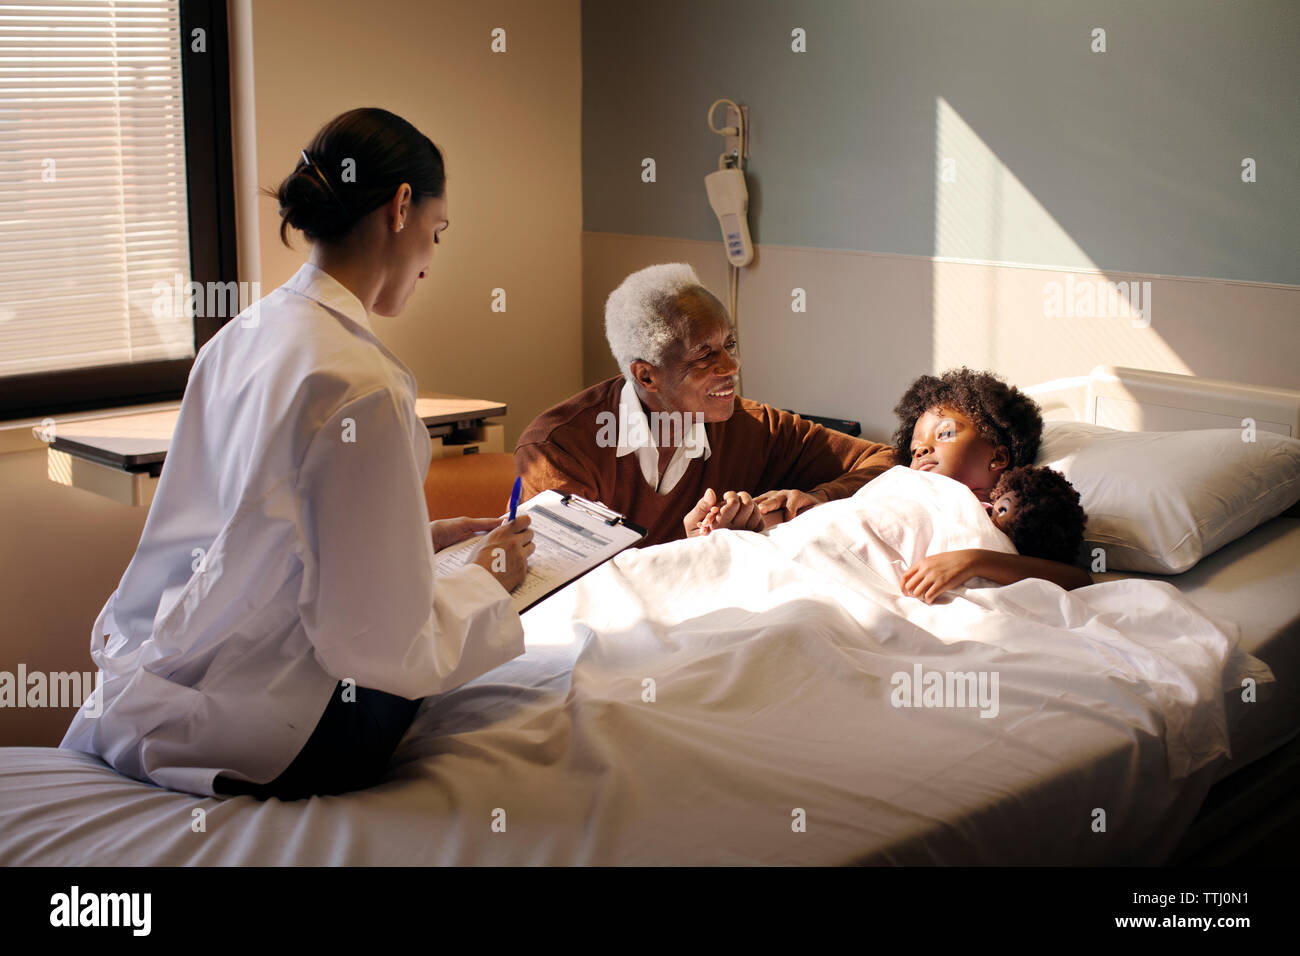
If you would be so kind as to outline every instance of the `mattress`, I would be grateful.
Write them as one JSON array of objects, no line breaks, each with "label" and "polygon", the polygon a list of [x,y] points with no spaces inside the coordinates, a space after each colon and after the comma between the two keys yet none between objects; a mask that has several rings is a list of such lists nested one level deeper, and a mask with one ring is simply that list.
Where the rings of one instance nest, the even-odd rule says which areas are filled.
[{"label": "mattress", "polygon": [[[1163,861],[1183,834],[1224,765],[1221,757],[1171,780],[1158,709],[1131,710],[1142,682],[1063,680],[1026,644],[1004,659],[1003,713],[995,721],[950,711],[915,713],[867,705],[873,678],[904,659],[994,652],[966,641],[944,642],[903,620],[870,648],[847,641],[842,603],[817,599],[826,582],[783,577],[775,570],[722,587],[700,578],[761,544],[761,537],[724,533],[693,549],[689,568],[671,560],[673,544],[628,553],[525,614],[528,653],[472,683],[424,703],[382,782],[364,792],[292,802],[192,797],[124,778],[93,756],[46,748],[6,748],[0,755],[0,865],[516,865],[637,864],[736,865],[1146,863]],[[1246,648],[1276,667],[1279,684],[1294,672],[1299,521],[1278,518],[1174,582],[1209,615],[1238,622]],[[1227,715],[1238,762],[1293,725],[1287,695],[1275,694],[1264,709]],[[973,596],[972,607],[1010,594],[1034,608],[1026,583]],[[655,615],[646,602],[667,586],[675,596],[673,621]],[[584,604],[599,589],[604,616]],[[714,610],[691,613],[692,600]]]},{"label": "mattress", "polygon": [[1220,766],[1215,776],[1220,780],[1278,748],[1300,733],[1300,695],[1284,690],[1300,683],[1300,517],[1277,517],[1197,563],[1195,567],[1179,575],[1166,577],[1114,572],[1094,574],[1095,581],[1131,578],[1169,581],[1209,617],[1238,627],[1242,649],[1267,663],[1277,679],[1273,688],[1265,688],[1258,703],[1244,704],[1238,694],[1226,697],[1233,755]]}]

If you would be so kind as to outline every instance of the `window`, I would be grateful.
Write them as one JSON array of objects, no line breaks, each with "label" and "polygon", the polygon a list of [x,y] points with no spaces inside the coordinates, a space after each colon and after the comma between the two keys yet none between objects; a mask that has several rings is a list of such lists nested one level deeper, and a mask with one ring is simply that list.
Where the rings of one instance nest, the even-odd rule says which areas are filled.
[{"label": "window", "polygon": [[225,3],[181,0],[46,0],[24,3],[0,3],[0,419],[180,397],[197,348],[215,333],[223,317],[192,316],[181,289],[236,279]]}]

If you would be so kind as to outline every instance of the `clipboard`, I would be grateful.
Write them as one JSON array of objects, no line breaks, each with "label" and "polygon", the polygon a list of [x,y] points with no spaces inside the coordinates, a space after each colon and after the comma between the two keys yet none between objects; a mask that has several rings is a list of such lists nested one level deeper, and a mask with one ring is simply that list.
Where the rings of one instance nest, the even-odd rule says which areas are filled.
[{"label": "clipboard", "polygon": [[[577,495],[547,490],[520,505],[517,513],[530,515],[536,549],[529,558],[526,578],[512,593],[512,601],[517,612],[522,613],[646,536],[647,530],[614,511]],[[475,536],[435,553],[435,578],[453,574],[464,568],[482,536]]]}]

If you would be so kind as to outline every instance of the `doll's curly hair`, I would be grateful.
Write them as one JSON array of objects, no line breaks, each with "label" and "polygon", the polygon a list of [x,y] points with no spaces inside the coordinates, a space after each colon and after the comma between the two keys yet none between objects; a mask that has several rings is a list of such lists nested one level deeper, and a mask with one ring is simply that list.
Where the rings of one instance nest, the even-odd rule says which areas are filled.
[{"label": "doll's curly hair", "polygon": [[912,460],[910,445],[917,420],[928,411],[943,407],[956,409],[972,421],[982,438],[993,445],[1007,447],[1010,459],[1009,467],[1031,465],[1037,456],[1043,426],[1040,408],[1032,398],[988,372],[976,372],[964,366],[944,372],[942,376],[922,375],[911,384],[894,410],[899,422],[893,441],[896,463],[906,465]]},{"label": "doll's curly hair", "polygon": [[990,495],[990,501],[995,503],[1004,495],[1013,493],[1018,497],[1015,510],[1002,529],[1013,542],[1020,554],[1074,565],[1083,538],[1087,515],[1080,504],[1080,495],[1062,474],[1046,467],[1021,466],[1005,470]]}]

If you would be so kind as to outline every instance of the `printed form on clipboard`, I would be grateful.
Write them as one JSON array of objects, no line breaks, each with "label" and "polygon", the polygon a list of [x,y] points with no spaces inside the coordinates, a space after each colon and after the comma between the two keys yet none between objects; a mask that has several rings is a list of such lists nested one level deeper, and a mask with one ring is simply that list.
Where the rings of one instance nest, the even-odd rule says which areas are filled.
[{"label": "printed form on clipboard", "polygon": [[[516,611],[521,614],[535,604],[644,537],[647,530],[628,521],[620,514],[575,495],[548,490],[537,495],[520,505],[516,513],[530,515],[535,551],[529,557],[526,578],[511,594]],[[435,553],[435,576],[444,576],[465,567],[483,535],[475,536]]]}]

